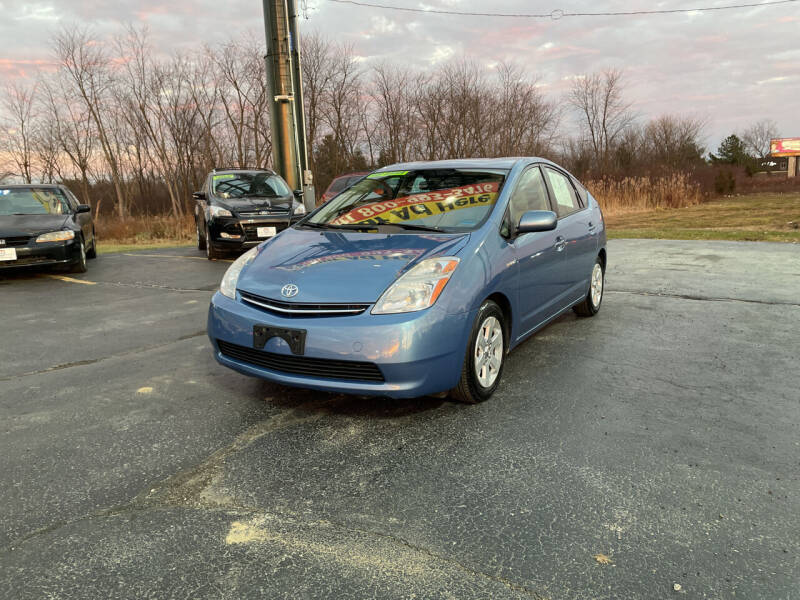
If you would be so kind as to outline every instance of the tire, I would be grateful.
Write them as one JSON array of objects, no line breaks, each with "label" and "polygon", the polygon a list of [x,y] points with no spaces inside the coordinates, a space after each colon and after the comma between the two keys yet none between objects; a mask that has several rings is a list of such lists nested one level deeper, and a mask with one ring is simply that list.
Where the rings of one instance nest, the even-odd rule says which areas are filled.
[{"label": "tire", "polygon": [[589,290],[584,300],[579,304],[573,307],[574,312],[578,315],[584,317],[591,317],[598,313],[601,307],[604,289],[604,267],[601,259],[598,255],[590,277],[590,283]]},{"label": "tire", "polygon": [[211,241],[210,234],[207,224],[205,230],[205,244],[206,256],[208,260],[214,260],[220,258],[221,254],[214,246]]},{"label": "tire", "polygon": [[88,259],[95,259],[97,256],[97,239],[95,231],[93,227],[92,236],[92,244],[91,249],[87,250],[86,255]]},{"label": "tire", "polygon": [[197,249],[202,251],[206,249],[206,238],[201,234],[200,230],[199,223],[196,223],[196,235]]},{"label": "tire", "polygon": [[[478,311],[470,336],[458,386],[451,391],[451,395],[454,399],[465,403],[474,404],[482,402],[490,398],[497,388],[500,382],[505,361],[505,352],[508,338],[504,316],[499,306],[491,300],[486,300]],[[490,357],[480,363],[482,356]]]},{"label": "tire", "polygon": [[79,250],[79,257],[77,261],[69,267],[70,272],[77,273],[83,273],[87,272],[87,253],[85,248],[85,244],[82,238],[78,238]]}]

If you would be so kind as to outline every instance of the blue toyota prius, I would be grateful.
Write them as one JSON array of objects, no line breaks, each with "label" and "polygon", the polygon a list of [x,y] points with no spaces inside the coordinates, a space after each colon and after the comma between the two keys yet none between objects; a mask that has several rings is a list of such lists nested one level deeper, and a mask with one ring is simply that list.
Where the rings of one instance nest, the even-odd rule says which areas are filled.
[{"label": "blue toyota prius", "polygon": [[566,170],[538,157],[420,162],[394,165],[375,171],[285,231],[239,257],[226,272],[209,308],[208,333],[218,362],[237,371],[288,385],[330,391],[403,398],[449,392],[458,400],[474,403],[488,399],[498,386],[507,352],[568,309],[587,317],[597,313],[601,304],[606,263],[606,235],[600,207],[590,193]]}]

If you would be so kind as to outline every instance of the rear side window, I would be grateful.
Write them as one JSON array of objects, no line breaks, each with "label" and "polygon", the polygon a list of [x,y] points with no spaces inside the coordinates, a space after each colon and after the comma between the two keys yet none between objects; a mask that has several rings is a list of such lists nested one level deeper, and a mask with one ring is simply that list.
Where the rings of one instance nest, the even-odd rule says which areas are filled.
[{"label": "rear side window", "polygon": [[559,218],[566,216],[581,209],[574,187],[566,176],[559,172],[549,168],[544,168],[546,176],[556,204],[557,212]]}]

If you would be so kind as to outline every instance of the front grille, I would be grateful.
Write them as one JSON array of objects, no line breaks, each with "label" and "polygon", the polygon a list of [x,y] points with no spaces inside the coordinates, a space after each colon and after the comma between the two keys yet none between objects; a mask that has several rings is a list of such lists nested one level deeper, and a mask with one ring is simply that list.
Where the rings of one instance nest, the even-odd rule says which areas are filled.
[{"label": "front grille", "polygon": [[238,212],[239,215],[245,217],[274,216],[289,216],[289,210],[285,208],[266,208],[258,210],[245,212],[239,211]]},{"label": "front grille", "polygon": [[276,371],[289,374],[317,377],[328,379],[348,380],[378,382],[384,382],[384,378],[378,366],[373,363],[365,362],[313,358],[301,356],[276,354],[217,340],[217,343],[222,354],[235,360]]},{"label": "front grille", "polygon": [[276,234],[287,228],[287,222],[274,223],[276,222],[269,222],[267,223],[260,223],[246,224],[242,223],[241,225],[245,235],[246,240],[251,241],[267,239],[265,238],[259,238],[257,234],[257,227],[276,227]]},{"label": "front grille", "polygon": [[247,303],[277,314],[284,316],[316,317],[321,316],[340,316],[361,314],[370,307],[370,303],[299,303],[280,301],[239,290],[242,300]]},{"label": "front grille", "polygon": [[15,237],[11,237],[1,238],[5,240],[5,244],[0,244],[0,248],[3,247],[16,247],[23,246],[27,245],[32,236],[17,236]]}]

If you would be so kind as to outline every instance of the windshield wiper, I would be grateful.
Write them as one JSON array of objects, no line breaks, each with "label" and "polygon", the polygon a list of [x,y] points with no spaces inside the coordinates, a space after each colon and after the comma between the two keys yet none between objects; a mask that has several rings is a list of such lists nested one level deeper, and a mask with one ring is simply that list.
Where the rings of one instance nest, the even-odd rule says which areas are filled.
[{"label": "windshield wiper", "polygon": [[385,223],[376,227],[396,227],[407,230],[413,230],[435,232],[441,233],[446,231],[438,227],[434,227],[422,225],[403,223]]},{"label": "windshield wiper", "polygon": [[302,227],[306,227],[318,229],[329,229],[342,230],[361,231],[374,230],[379,227],[375,225],[342,225],[319,223],[309,222],[298,224]]}]

